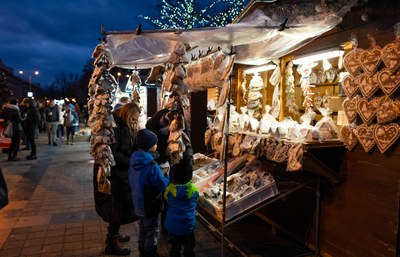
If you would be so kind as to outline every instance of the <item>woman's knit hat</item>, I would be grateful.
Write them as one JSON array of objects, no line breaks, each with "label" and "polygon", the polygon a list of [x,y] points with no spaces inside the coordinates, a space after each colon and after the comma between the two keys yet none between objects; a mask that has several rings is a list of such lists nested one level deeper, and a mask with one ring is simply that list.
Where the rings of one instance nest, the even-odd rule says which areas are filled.
[{"label": "woman's knit hat", "polygon": [[151,131],[147,129],[141,129],[143,130],[139,130],[137,134],[137,146],[139,149],[147,151],[155,145],[157,144],[158,140],[157,136]]}]

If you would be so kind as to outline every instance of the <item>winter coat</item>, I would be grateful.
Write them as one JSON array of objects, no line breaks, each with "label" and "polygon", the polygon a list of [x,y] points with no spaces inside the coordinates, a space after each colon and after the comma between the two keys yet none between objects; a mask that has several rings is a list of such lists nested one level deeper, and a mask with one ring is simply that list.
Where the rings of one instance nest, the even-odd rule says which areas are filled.
[{"label": "winter coat", "polygon": [[27,113],[26,117],[24,121],[23,127],[24,131],[28,132],[29,131],[35,131],[39,124],[40,120],[40,114],[36,107],[32,106],[27,109]]},{"label": "winter coat", "polygon": [[149,152],[138,150],[132,154],[130,163],[129,174],[129,179],[132,191],[132,196],[136,213],[140,217],[156,217],[161,211],[163,207],[162,193],[169,183],[169,177],[164,177],[159,165],[154,160],[154,156]]},{"label": "winter coat", "polygon": [[95,208],[97,212],[102,218],[105,221],[109,223],[128,224],[138,219],[135,213],[132,199],[132,195],[128,177],[129,162],[131,154],[136,148],[136,144],[131,139],[131,131],[127,125],[118,117],[114,115],[114,119],[116,123],[116,127],[113,128],[116,142],[110,145],[116,164],[116,166],[111,167],[111,176],[108,178],[111,183],[111,194],[105,194],[97,191],[97,170],[95,165],[94,175],[93,179],[95,192]]},{"label": "winter coat", "polygon": [[55,104],[54,106],[47,106],[45,110],[46,120],[46,122],[59,122],[59,113],[58,108]]},{"label": "winter coat", "polygon": [[[66,111],[65,112],[63,116],[64,120],[64,125],[67,127],[76,126],[80,123],[78,123],[79,118],[77,112],[74,110],[71,109]],[[71,118],[70,116],[71,114]]]},{"label": "winter coat", "polygon": [[[160,124],[160,120],[171,111],[165,108],[159,111],[148,120],[146,124],[146,128],[150,130],[157,135],[158,140],[157,147],[157,151],[160,155],[155,160],[160,164],[164,163],[170,159],[167,152],[168,144],[169,133],[163,133]],[[185,183],[191,180],[193,171],[193,150],[191,146],[192,145],[188,145],[185,152],[183,153],[183,157],[180,163],[176,164],[171,167],[170,174],[172,183]],[[190,126],[186,121],[185,126],[185,132],[190,138]],[[176,177],[175,174],[179,174]]]},{"label": "winter coat", "polygon": [[171,234],[180,236],[187,235],[194,231],[196,223],[196,211],[197,201],[199,197],[199,191],[192,181],[187,183],[182,185],[180,184],[169,184],[165,191],[164,196],[168,203],[167,212],[164,225],[167,231]]},{"label": "winter coat", "polygon": [[21,123],[22,119],[19,107],[16,105],[11,104],[7,104],[2,108],[4,108],[2,114],[6,122],[8,121],[12,121],[13,131],[22,131],[22,127]]}]

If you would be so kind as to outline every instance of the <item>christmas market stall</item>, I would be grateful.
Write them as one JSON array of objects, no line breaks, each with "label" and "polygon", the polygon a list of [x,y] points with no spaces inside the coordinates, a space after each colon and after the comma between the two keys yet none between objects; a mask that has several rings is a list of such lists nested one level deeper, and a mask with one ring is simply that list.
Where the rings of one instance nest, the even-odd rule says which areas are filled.
[{"label": "christmas market stall", "polygon": [[[122,94],[119,84],[110,71],[112,67],[133,70],[124,93],[143,106],[145,111],[155,103],[160,110],[169,98],[174,100],[173,115],[165,117],[169,122],[168,154],[172,165],[180,162],[188,146],[193,147],[194,169],[192,179],[201,192],[198,207],[198,216],[221,240],[221,257],[225,254],[224,246],[230,246],[238,255],[281,256],[394,256],[398,255],[399,177],[395,164],[399,162],[399,109],[398,98],[400,55],[400,30],[398,21],[399,8],[376,7],[373,1],[342,0],[334,1],[315,0],[305,1],[283,0],[279,1],[251,1],[233,24],[218,28],[174,29],[147,31],[139,29],[132,31],[102,31],[104,38],[93,53],[95,69],[89,84],[89,100],[92,154],[99,167],[97,182],[100,191],[109,192],[108,175],[114,160],[108,145],[113,142],[112,106],[116,94]],[[150,94],[142,94],[146,86],[141,81],[138,70],[151,69],[160,85],[151,99]]]}]

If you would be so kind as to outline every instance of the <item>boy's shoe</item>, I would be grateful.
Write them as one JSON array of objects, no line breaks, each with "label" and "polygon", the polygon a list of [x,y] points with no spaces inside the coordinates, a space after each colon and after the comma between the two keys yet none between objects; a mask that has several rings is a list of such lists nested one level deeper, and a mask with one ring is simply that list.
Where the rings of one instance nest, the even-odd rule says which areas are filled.
[{"label": "boy's shoe", "polygon": [[130,236],[128,235],[119,235],[119,242],[124,243],[124,242],[128,242],[130,240]]},{"label": "boy's shoe", "polygon": [[25,158],[28,160],[36,160],[37,159],[36,155],[30,155]]},{"label": "boy's shoe", "polygon": [[132,251],[128,248],[123,248],[119,240],[119,235],[115,236],[114,237],[111,241],[111,243],[109,239],[105,250],[105,254],[121,256],[125,256],[130,254],[131,252]]},{"label": "boy's shoe", "polygon": [[55,142],[52,143],[53,146],[57,146],[57,143]]}]

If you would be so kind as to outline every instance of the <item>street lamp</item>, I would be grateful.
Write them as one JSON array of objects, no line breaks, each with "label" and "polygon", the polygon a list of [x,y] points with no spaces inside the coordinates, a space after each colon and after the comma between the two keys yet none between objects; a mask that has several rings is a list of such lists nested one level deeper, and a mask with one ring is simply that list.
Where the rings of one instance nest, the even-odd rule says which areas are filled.
[{"label": "street lamp", "polygon": [[[31,90],[32,83],[32,74],[30,74],[28,75],[29,81],[29,91],[27,96],[30,97],[34,96],[33,95],[32,88]],[[40,75],[38,74],[40,74],[38,70],[35,70],[33,73],[33,75],[38,76]],[[23,70],[19,70],[19,74],[22,76],[24,73],[24,71]]]}]

